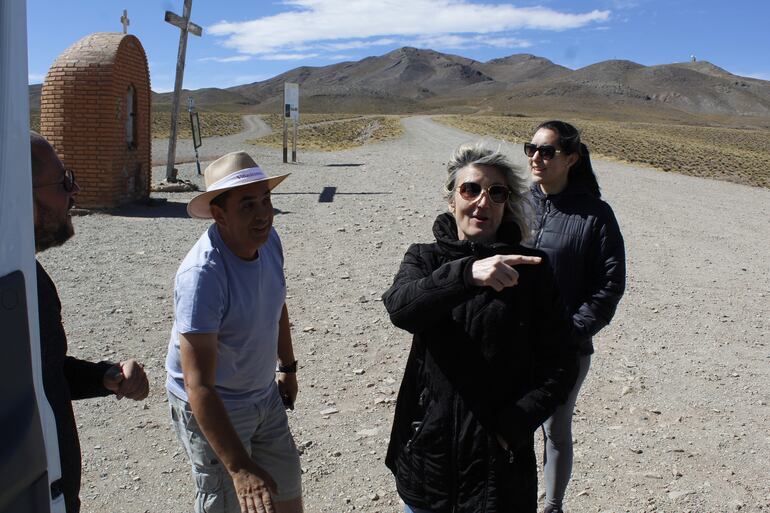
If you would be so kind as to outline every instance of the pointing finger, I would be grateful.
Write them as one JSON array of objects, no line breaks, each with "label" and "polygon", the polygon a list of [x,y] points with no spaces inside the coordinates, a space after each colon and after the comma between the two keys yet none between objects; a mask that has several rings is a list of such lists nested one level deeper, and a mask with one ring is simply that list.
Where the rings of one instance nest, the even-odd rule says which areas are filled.
[{"label": "pointing finger", "polygon": [[516,255],[508,255],[504,258],[504,262],[509,265],[536,265],[542,262],[541,257],[532,256]]}]

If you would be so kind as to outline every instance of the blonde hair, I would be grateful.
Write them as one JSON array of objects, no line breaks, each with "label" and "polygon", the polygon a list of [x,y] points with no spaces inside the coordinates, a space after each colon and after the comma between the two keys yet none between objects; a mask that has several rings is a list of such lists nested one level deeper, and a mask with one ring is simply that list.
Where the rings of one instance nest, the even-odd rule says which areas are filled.
[{"label": "blonde hair", "polygon": [[502,172],[506,185],[510,191],[510,195],[505,205],[504,220],[516,223],[520,231],[523,240],[530,236],[530,222],[532,215],[532,209],[528,194],[527,181],[520,173],[520,168],[509,161],[507,157],[498,150],[491,149],[483,142],[463,144],[455,149],[447,164],[447,178],[444,188],[444,196],[448,203],[452,199],[456,186],[457,177],[460,171],[469,166],[487,166],[495,168]]}]

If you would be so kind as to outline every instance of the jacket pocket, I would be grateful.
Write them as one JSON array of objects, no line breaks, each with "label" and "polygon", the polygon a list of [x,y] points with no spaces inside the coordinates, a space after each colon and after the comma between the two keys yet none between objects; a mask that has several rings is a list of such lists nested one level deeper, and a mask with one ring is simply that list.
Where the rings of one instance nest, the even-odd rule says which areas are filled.
[{"label": "jacket pocket", "polygon": [[410,435],[396,461],[396,474],[398,490],[404,500],[419,503],[427,498],[430,493],[431,487],[427,485],[426,466],[426,458],[431,458],[432,448],[427,446],[431,444],[436,431],[435,420],[431,417],[434,411],[434,403],[430,400],[428,388],[424,388],[420,394],[414,416],[409,425]]},{"label": "jacket pocket", "polygon": [[410,431],[411,435],[405,446],[405,452],[410,453],[421,437],[431,410],[432,403],[429,397],[429,391],[425,387],[422,391],[418,400],[418,411],[423,412],[419,419],[411,420],[410,427]]}]

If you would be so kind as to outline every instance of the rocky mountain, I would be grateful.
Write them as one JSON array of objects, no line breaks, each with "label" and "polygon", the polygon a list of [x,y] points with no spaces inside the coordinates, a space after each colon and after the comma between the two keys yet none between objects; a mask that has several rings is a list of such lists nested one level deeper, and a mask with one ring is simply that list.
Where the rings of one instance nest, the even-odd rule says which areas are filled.
[{"label": "rocky mountain", "polygon": [[[535,55],[519,54],[483,62],[435,51],[404,47],[382,55],[320,67],[299,67],[265,81],[222,89],[211,88],[185,92],[185,96],[192,95],[201,108],[233,109],[244,108],[260,112],[280,112],[284,82],[295,82],[301,85],[301,109],[306,112],[408,113],[413,112],[511,112],[548,106],[553,111],[577,111],[610,112],[620,107],[649,112],[713,115],[770,117],[770,82],[737,76],[706,61],[647,66],[625,60],[609,60],[572,70]],[[170,103],[171,93],[153,94],[153,103],[159,109]],[[30,98],[33,103],[34,86],[30,86]]]}]

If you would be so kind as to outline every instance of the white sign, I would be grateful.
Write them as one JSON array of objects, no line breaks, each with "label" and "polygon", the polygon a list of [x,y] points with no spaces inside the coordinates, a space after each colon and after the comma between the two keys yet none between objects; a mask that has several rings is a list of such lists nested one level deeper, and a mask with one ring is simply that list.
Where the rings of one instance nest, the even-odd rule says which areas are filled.
[{"label": "white sign", "polygon": [[284,118],[290,118],[296,122],[299,120],[299,84],[295,83],[284,83]]}]

